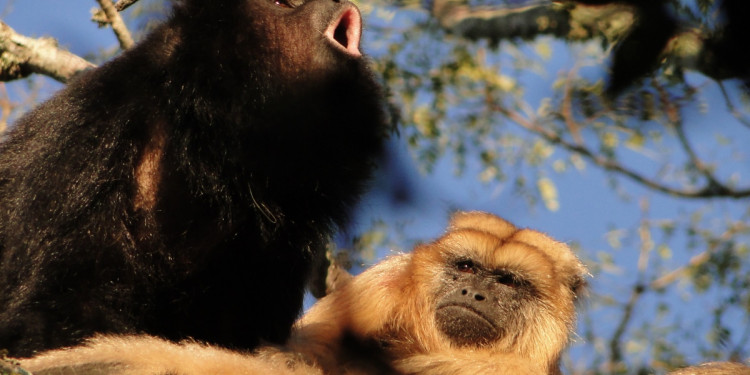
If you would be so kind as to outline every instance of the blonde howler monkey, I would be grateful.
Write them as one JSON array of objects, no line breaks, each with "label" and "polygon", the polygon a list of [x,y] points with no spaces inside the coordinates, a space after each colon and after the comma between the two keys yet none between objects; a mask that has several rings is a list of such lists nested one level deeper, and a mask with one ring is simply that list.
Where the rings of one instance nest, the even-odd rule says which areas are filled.
[{"label": "blonde howler monkey", "polygon": [[[315,304],[295,325],[291,339],[283,349],[265,348],[244,356],[193,343],[177,345],[146,337],[100,338],[83,347],[49,353],[22,363],[28,370],[35,371],[66,368],[80,368],[108,365],[111,370],[97,372],[111,374],[161,374],[196,375],[208,372],[215,374],[264,373],[254,369],[263,366],[280,366],[290,373],[313,374],[418,374],[441,375],[466,374],[559,374],[559,359],[569,340],[576,318],[576,301],[586,283],[587,270],[567,246],[537,231],[519,228],[493,215],[477,211],[454,214],[445,234],[433,242],[418,245],[411,253],[394,256],[370,268]],[[242,371],[235,369],[236,361],[216,360],[228,356],[237,355]],[[201,362],[201,371],[191,364]]]}]

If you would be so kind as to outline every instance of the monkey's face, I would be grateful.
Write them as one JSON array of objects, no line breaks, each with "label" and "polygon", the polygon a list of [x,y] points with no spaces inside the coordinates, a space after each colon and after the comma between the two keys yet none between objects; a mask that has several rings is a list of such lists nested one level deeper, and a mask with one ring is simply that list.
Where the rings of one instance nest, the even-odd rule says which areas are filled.
[{"label": "monkey's face", "polygon": [[347,0],[338,1],[330,0],[246,0],[244,12],[254,15],[252,24],[248,25],[245,35],[239,37],[242,44],[242,38],[250,38],[253,46],[260,46],[267,52],[259,54],[256,49],[248,58],[253,59],[260,55],[258,62],[266,64],[264,68],[270,74],[280,74],[289,84],[298,85],[311,79],[316,74],[340,76],[342,70],[351,70],[352,65],[361,70],[361,60],[360,41],[362,26],[362,20],[358,8]]},{"label": "monkey's face", "polygon": [[510,224],[494,216],[476,213],[466,213],[455,217],[447,234],[435,242],[416,248],[414,255],[416,277],[428,285],[424,291],[432,306],[435,325],[442,335],[454,346],[490,347],[502,350],[523,349],[541,345],[547,348],[564,347],[575,316],[575,300],[577,291],[582,285],[586,270],[565,245],[555,241],[541,233],[530,230],[518,230]]},{"label": "monkey's face", "polygon": [[[310,208],[309,193],[328,198],[319,208],[326,211],[342,203],[339,198],[370,175],[371,166],[363,167],[363,159],[373,163],[379,152],[388,127],[382,91],[360,50],[362,20],[358,8],[348,0],[221,0],[206,6],[206,0],[183,0],[175,10],[175,19],[189,24],[178,29],[179,48],[175,48],[166,73],[184,109],[176,112],[181,118],[195,118],[197,124],[206,124],[198,131],[210,133],[196,138],[201,140],[219,136],[235,141],[239,152],[222,156],[246,167],[253,180],[265,185],[268,196],[259,197],[256,188],[254,200],[283,200],[290,209],[309,212],[319,207]],[[190,88],[178,85],[184,77],[190,77]],[[244,177],[229,177],[240,185]]]},{"label": "monkey's face", "polygon": [[[211,7],[205,6],[202,0],[183,0],[176,11],[192,23],[202,27],[187,28],[179,35],[180,39],[190,42],[175,62],[176,67],[196,76],[199,81],[223,102],[237,105],[231,109],[236,117],[250,112],[270,127],[294,124],[291,130],[298,131],[306,127],[299,124],[313,123],[309,127],[331,127],[337,131],[346,131],[350,124],[371,115],[381,120],[381,92],[360,49],[362,19],[359,9],[348,0],[224,0]],[[347,125],[339,127],[328,125],[342,123]],[[260,137],[267,140],[273,137]]]},{"label": "monkey's face", "polygon": [[[507,334],[507,327],[517,329],[524,326],[523,313],[525,309],[532,308],[539,292],[530,280],[534,277],[529,270],[503,263],[497,264],[482,262],[477,255],[463,249],[453,249],[452,254],[448,255],[443,269],[445,282],[438,293],[435,309],[435,318],[437,326],[451,341],[459,345],[475,345],[480,346],[494,342]],[[466,233],[467,236],[477,235]]]}]

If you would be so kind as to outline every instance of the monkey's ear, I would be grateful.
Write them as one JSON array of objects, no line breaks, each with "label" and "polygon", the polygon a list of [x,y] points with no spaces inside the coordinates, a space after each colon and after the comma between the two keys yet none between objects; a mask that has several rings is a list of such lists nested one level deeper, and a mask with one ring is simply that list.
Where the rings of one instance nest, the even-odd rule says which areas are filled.
[{"label": "monkey's ear", "polygon": [[577,300],[579,300],[583,297],[585,297],[588,292],[588,283],[587,278],[589,274],[585,267],[583,269],[584,273],[580,273],[572,275],[568,279],[567,283],[570,288],[576,297]]},{"label": "monkey's ear", "polygon": [[509,238],[518,229],[512,224],[494,215],[488,213],[477,211],[471,211],[469,212],[455,212],[452,216],[447,231],[450,232],[463,229],[471,229],[485,232],[494,235],[501,239]]}]

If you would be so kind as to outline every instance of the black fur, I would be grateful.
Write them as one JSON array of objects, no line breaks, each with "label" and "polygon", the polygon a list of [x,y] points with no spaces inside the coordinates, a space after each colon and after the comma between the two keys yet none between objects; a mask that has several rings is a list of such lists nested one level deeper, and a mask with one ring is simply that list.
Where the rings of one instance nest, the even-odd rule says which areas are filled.
[{"label": "black fur", "polygon": [[[272,0],[186,0],[176,5],[172,17],[132,50],[71,82],[64,90],[20,119],[0,148],[0,348],[8,348],[12,356],[26,356],[40,350],[74,344],[96,332],[146,332],[175,340],[188,337],[232,347],[251,348],[261,340],[282,343],[300,309],[304,285],[312,258],[321,252],[333,229],[345,222],[348,210],[362,192],[386,132],[381,94],[363,59],[350,56],[332,45],[320,32],[346,4],[346,0],[312,0],[293,9],[279,6]],[[155,168],[144,167],[149,156],[158,162]]]}]

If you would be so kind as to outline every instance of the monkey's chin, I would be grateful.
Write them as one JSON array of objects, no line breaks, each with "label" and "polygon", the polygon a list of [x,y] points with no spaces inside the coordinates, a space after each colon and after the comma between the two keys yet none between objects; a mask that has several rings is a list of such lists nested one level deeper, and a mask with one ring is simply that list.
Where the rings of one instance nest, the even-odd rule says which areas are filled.
[{"label": "monkey's chin", "polygon": [[487,318],[480,313],[470,307],[459,305],[446,305],[438,308],[435,316],[438,327],[442,333],[448,337],[451,342],[459,346],[483,346],[496,340],[499,332],[496,326]]}]

